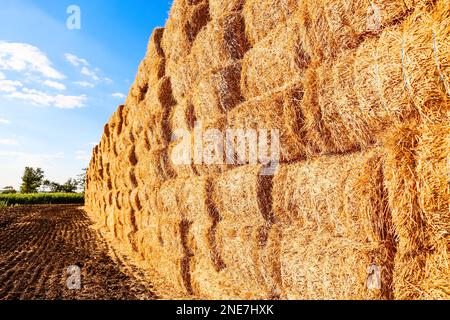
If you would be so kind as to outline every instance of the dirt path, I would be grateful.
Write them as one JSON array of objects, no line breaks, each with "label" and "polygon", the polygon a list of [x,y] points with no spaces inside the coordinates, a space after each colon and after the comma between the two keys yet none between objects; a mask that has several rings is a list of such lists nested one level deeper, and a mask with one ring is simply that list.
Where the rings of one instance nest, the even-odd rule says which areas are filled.
[{"label": "dirt path", "polygon": [[[150,285],[141,279],[126,271],[130,267],[125,267],[121,262],[113,260],[108,254],[108,246],[98,233],[89,227],[92,223],[85,213],[79,208],[75,206],[55,205],[51,206],[39,206],[21,207],[0,209],[0,299],[152,299],[156,298]],[[70,275],[66,272],[69,266],[76,266],[80,268],[81,289],[71,291],[67,286],[67,280]]]}]

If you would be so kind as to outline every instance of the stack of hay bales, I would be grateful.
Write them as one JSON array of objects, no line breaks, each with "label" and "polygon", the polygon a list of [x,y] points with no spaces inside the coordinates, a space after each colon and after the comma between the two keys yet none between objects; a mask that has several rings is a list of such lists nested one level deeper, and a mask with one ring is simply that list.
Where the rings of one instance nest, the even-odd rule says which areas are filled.
[{"label": "stack of hay bales", "polygon": [[[105,127],[101,141],[94,150],[87,177],[86,210],[115,245],[158,275],[155,284],[164,283],[188,297],[222,299],[450,299],[450,4],[445,0],[303,0],[175,0],[166,26],[155,30],[124,106],[119,107]],[[231,146],[236,153],[241,141],[226,137],[225,130],[245,133],[244,146],[256,151],[261,131],[279,130],[280,162],[274,175],[264,175],[265,167],[248,153],[234,163],[220,163]]]}]

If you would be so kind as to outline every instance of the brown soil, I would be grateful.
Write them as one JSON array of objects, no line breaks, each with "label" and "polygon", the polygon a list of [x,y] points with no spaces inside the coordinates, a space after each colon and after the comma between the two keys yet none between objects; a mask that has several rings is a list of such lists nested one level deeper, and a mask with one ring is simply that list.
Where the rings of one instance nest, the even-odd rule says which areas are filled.
[{"label": "brown soil", "polygon": [[[126,265],[116,256],[110,254],[111,250],[98,231],[91,228],[92,222],[80,207],[69,205],[54,205],[50,206],[29,206],[0,209],[0,299],[102,299],[156,299],[152,287],[139,276],[137,269]],[[81,290],[68,290],[66,283],[68,277],[67,268],[73,265],[79,266],[81,271]]]}]

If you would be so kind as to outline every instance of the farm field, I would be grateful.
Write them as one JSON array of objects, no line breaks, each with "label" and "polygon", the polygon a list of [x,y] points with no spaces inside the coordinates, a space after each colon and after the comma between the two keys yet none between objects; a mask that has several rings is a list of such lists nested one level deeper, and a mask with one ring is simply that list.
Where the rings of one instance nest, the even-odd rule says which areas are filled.
[{"label": "farm field", "polygon": [[[151,286],[133,267],[127,266],[120,258],[115,259],[108,246],[97,231],[91,228],[92,223],[83,210],[76,205],[44,205],[40,206],[27,206],[0,208],[0,299],[78,299],[82,300],[101,299],[152,299],[156,298]],[[81,286],[79,290],[69,290],[66,283],[68,277],[67,268],[74,265],[80,267],[81,273]]]}]

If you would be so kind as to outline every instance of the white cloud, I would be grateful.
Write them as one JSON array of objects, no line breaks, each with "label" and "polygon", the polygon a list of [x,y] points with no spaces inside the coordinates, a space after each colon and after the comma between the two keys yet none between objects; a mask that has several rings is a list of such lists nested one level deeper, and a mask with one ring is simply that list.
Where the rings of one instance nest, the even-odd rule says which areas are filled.
[{"label": "white cloud", "polygon": [[118,93],[113,93],[112,96],[119,99],[124,99],[127,97],[122,93],[116,92]]},{"label": "white cloud", "polygon": [[19,72],[34,72],[39,73],[45,77],[53,79],[63,79],[66,77],[61,73],[53,68],[52,64],[46,55],[38,48],[29,44],[23,43],[15,43],[0,41],[0,69],[7,70],[13,70]]},{"label": "white cloud", "polygon": [[80,151],[76,151],[75,155],[76,160],[84,161],[88,161],[90,160],[90,156],[87,151],[83,150],[78,150]]},{"label": "white cloud", "polygon": [[0,124],[3,124],[8,125],[12,123],[8,120],[3,118],[0,118]]},{"label": "white cloud", "polygon": [[5,77],[4,73],[0,72],[0,80],[6,79],[5,78]]},{"label": "white cloud", "polygon": [[88,88],[92,88],[96,86],[92,83],[85,81],[78,81],[73,83],[82,87]]},{"label": "white cloud", "polygon": [[8,151],[0,151],[0,156],[2,159],[11,158],[13,159],[15,163],[26,163],[27,166],[40,167],[49,163],[47,161],[64,159],[64,153],[60,152],[53,154],[38,154],[22,152]]},{"label": "white cloud", "polygon": [[7,80],[0,80],[0,92],[4,92],[9,93],[17,91],[17,88],[23,86],[21,82],[17,81]]},{"label": "white cloud", "polygon": [[21,92],[13,92],[6,97],[22,100],[35,105],[46,106],[54,106],[58,108],[66,109],[70,109],[83,107],[85,102],[87,98],[85,95],[76,96],[60,95],[53,95],[40,91],[33,89],[24,88]]},{"label": "white cloud", "polygon": [[46,80],[42,83],[46,86],[57,90],[66,90],[66,86],[63,84],[59,82],[48,80]]},{"label": "white cloud", "polygon": [[18,146],[19,144],[17,140],[13,139],[0,139],[0,145],[9,146]]},{"label": "white cloud", "polygon": [[81,66],[79,65],[89,66],[89,62],[86,59],[80,58],[75,55],[68,53],[66,53],[65,56],[66,60],[74,66]]},{"label": "white cloud", "polygon": [[95,81],[99,81],[100,79],[98,75],[97,76],[97,72],[92,70],[85,66],[81,69],[81,74],[82,74],[91,78]]}]

